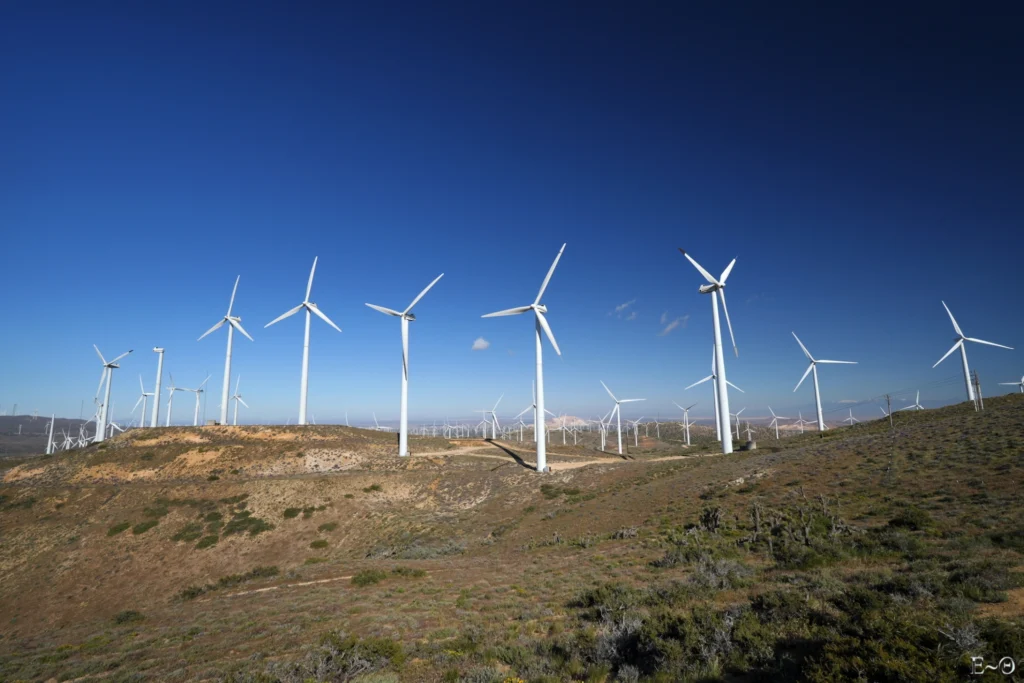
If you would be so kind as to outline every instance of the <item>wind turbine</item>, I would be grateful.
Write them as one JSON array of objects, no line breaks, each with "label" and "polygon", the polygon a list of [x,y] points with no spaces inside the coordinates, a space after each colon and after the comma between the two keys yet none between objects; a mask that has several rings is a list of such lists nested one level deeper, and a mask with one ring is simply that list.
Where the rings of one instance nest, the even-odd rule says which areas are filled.
[{"label": "wind turbine", "polygon": [[342,332],[314,303],[309,301],[313,279],[318,258],[316,256],[309,277],[305,298],[302,303],[265,325],[266,328],[305,309],[305,329],[301,381],[300,390],[299,425],[306,425],[309,353],[309,346],[311,313],[316,315],[336,330]]},{"label": "wind turbine", "polygon": [[97,392],[98,396],[106,379],[106,385],[105,398],[101,407],[95,440],[94,441],[99,442],[103,441],[105,437],[107,423],[108,407],[110,403],[112,376],[112,370],[120,367],[117,362],[121,359],[132,353],[132,349],[124,353],[109,362],[106,361],[96,345],[94,343],[94,348],[103,365],[100,382]]},{"label": "wind turbine", "polygon": [[796,391],[806,378],[808,374],[813,374],[813,379],[817,413],[817,420],[819,431],[824,431],[825,427],[822,412],[817,371],[817,364],[856,364],[856,362],[846,361],[824,360],[815,360],[793,331],[792,334],[809,360],[809,365],[802,378],[793,391]]},{"label": "wind turbine", "polygon": [[643,415],[642,417],[632,421],[626,421],[633,425],[634,440],[635,442],[635,447],[638,447],[638,428],[639,422],[643,419]]},{"label": "wind turbine", "polygon": [[729,410],[728,393],[718,309],[718,298],[721,297],[722,305],[736,356],[739,356],[727,308],[724,292],[726,281],[736,261],[734,258],[723,272],[720,279],[716,279],[681,248],[678,249],[705,278],[709,284],[702,285],[698,291],[703,294],[711,294],[712,301],[715,363],[713,368],[716,378],[719,432],[722,443],[723,454],[733,453],[732,438],[728,423]]},{"label": "wind turbine", "polygon": [[849,411],[849,417],[843,420],[844,423],[848,423],[852,426],[860,421],[853,417],[852,412],[852,407]]},{"label": "wind turbine", "polygon": [[[720,406],[719,397],[719,385],[717,381],[712,384],[714,392],[714,402],[716,425],[716,439],[723,442],[722,431],[722,423],[719,411]],[[715,371],[715,349],[713,348],[712,366],[710,375],[686,387],[684,391],[710,380],[717,380],[717,375]],[[745,393],[742,389],[727,380],[726,384],[737,390],[741,393]],[[725,431],[729,433],[731,428],[727,417],[725,427]]]},{"label": "wind turbine", "polygon": [[739,439],[740,437],[740,426],[739,415],[745,411],[745,407],[741,409],[736,413],[732,413],[731,416],[736,418],[736,438]]},{"label": "wind turbine", "polygon": [[174,392],[179,391],[187,391],[187,389],[176,387],[173,380],[173,374],[169,374],[170,381],[170,385],[168,388],[169,396],[167,410],[166,421],[165,426],[170,426],[171,422],[173,399]]},{"label": "wind turbine", "polygon": [[492,409],[486,412],[491,416],[490,424],[492,433],[491,439],[493,440],[497,438],[498,420],[496,413],[496,409],[503,397],[503,393]]},{"label": "wind turbine", "polygon": [[937,362],[933,365],[933,369],[950,355],[958,348],[960,349],[968,400],[975,402],[975,397],[973,387],[971,381],[966,352],[965,340],[973,342],[997,347],[1005,349],[1012,350],[1012,347],[1010,347],[974,338],[969,338],[964,335],[949,309],[943,301],[942,303],[949,316],[957,335],[955,343],[951,349]]},{"label": "wind turbine", "polygon": [[153,428],[157,427],[160,399],[160,394],[163,362],[165,349],[160,347],[154,347],[153,351],[158,353],[158,364],[155,388],[153,395],[154,397],[154,404],[150,426]]},{"label": "wind turbine", "polygon": [[548,323],[544,315],[547,311],[547,307],[540,302],[566,245],[563,244],[548,272],[533,304],[486,314],[483,318],[516,315],[532,310],[535,314],[536,385],[536,395],[535,430],[537,442],[537,472],[543,472],[548,471],[546,460],[546,435],[544,427],[544,396],[542,350],[542,339],[541,334],[542,328],[557,354],[562,355]]},{"label": "wind turbine", "polygon": [[132,415],[138,407],[141,402],[142,406],[142,412],[140,413],[139,426],[143,426],[147,411],[148,397],[157,395],[154,393],[149,393],[145,392],[143,381],[140,373],[139,377],[141,394],[132,411]]},{"label": "wind turbine", "polygon": [[226,315],[215,325],[199,337],[198,341],[218,329],[226,323],[228,324],[228,331],[227,346],[221,403],[220,424],[227,424],[229,396],[229,384],[231,369],[231,359],[233,340],[233,333],[236,329],[252,342],[252,337],[241,327],[241,317],[231,315],[232,308],[240,278],[240,274],[236,279]]},{"label": "wind turbine", "polygon": [[236,381],[236,389],[231,397],[235,402],[234,408],[233,425],[237,427],[238,404],[240,403],[248,409],[249,407],[243,399],[241,394],[239,394],[240,374]]},{"label": "wind turbine", "polygon": [[368,303],[367,306],[382,313],[400,318],[401,322],[402,348],[402,372],[401,395],[400,420],[399,456],[408,456],[408,364],[409,358],[408,345],[408,323],[416,319],[415,315],[411,312],[416,303],[444,276],[443,272],[429,284],[412,302],[404,311],[400,313],[394,310]]},{"label": "wind turbine", "polygon": [[204,393],[204,386],[210,378],[209,374],[198,387],[199,388],[193,389],[183,388],[182,391],[189,391],[194,393],[196,401],[195,405],[194,420],[193,426],[198,426],[198,421],[200,406],[201,394]]},{"label": "wind turbine", "polygon": [[899,409],[899,411],[906,410],[924,410],[923,406],[921,406],[919,402],[920,396],[920,392],[918,389],[915,401],[912,405]]},{"label": "wind turbine", "polygon": [[[677,403],[673,402],[676,407],[683,411],[684,417],[684,424],[686,444],[687,446],[691,446],[690,437],[690,423],[688,419],[688,411],[696,405],[696,402],[688,407],[684,408]],[[716,404],[716,410],[717,408],[717,402]]]},{"label": "wind turbine", "polygon": [[999,383],[1000,385],[1017,386],[1020,388],[1020,393],[1024,393],[1024,375],[1019,382],[1003,383]]},{"label": "wind turbine", "polygon": [[620,405],[623,403],[643,401],[647,399],[642,398],[638,399],[617,399],[608,387],[601,381],[602,385],[615,402],[615,406],[613,410],[615,414],[617,423],[618,452],[621,456],[623,452],[622,447],[621,420],[621,412]]},{"label": "wind turbine", "polygon": [[793,419],[783,416],[777,416],[769,405],[769,410],[773,418],[768,428],[774,427],[775,431],[776,440],[779,440],[778,419]]}]

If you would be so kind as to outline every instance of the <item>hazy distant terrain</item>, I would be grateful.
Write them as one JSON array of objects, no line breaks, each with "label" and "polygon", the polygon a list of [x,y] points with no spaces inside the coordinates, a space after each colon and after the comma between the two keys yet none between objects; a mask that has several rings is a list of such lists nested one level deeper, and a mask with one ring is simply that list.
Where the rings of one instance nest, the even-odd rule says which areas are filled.
[{"label": "hazy distant terrain", "polygon": [[987,400],[984,413],[965,405],[894,415],[895,429],[885,420],[775,440],[761,436],[758,450],[718,456],[704,426],[691,450],[678,443],[678,427],[661,426],[663,440],[642,436],[626,458],[593,450],[594,432],[573,448],[552,432],[548,476],[532,472],[532,443],[410,438],[411,458],[395,457],[397,434],[342,427],[213,427],[134,430],[101,444],[0,469],[0,680],[460,681],[904,680],[967,680],[969,656],[1024,658],[1024,513],[1019,502],[1024,475],[1024,399],[1013,395]]},{"label": "hazy distant terrain", "polygon": [[[7,456],[18,456],[34,454],[41,454],[45,452],[50,421],[50,416],[34,418],[30,415],[19,415],[15,416],[0,416],[0,458]],[[67,430],[76,437],[80,426],[85,420],[74,419],[56,418],[54,426],[55,439],[61,439],[61,430]],[[22,428],[19,436],[19,424]]]}]

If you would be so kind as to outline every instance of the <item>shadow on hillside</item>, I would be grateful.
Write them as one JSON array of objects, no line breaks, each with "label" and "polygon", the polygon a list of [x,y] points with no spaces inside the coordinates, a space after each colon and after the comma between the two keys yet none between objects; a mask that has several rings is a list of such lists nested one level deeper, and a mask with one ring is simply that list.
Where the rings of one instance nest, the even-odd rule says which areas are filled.
[{"label": "shadow on hillside", "polygon": [[510,456],[521,466],[532,471],[537,468],[533,465],[529,464],[513,451],[497,442],[490,439],[486,439],[487,442],[503,451]]}]

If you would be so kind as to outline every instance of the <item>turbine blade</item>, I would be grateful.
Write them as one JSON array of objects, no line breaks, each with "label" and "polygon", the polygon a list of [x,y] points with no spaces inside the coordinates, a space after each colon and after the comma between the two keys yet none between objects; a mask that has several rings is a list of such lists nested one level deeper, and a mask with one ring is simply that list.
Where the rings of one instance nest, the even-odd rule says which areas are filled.
[{"label": "turbine blade", "polygon": [[373,309],[383,313],[389,315],[397,317],[401,317],[402,313],[397,312],[395,310],[372,304],[366,303],[365,305]]},{"label": "turbine blade", "polygon": [[315,304],[311,303],[307,305],[308,309],[323,320],[328,324],[341,333],[341,329],[330,320]]},{"label": "turbine blade", "polygon": [[237,399],[240,403],[248,409],[249,407],[245,401],[239,396]]},{"label": "turbine blade", "polygon": [[795,332],[791,332],[805,354],[806,357],[813,362],[814,360],[810,353],[795,334]]},{"label": "turbine blade", "polygon": [[301,304],[283,314],[269,323],[265,325],[265,329],[266,328],[284,319],[293,315],[303,309],[304,305],[305,304]]},{"label": "turbine blade", "polygon": [[505,316],[520,314],[532,309],[530,305],[509,309],[483,315],[482,318]]},{"label": "turbine blade", "polygon": [[254,341],[252,337],[247,333],[238,321],[234,319],[230,319],[231,326],[237,330],[251,341]]},{"label": "turbine blade", "polygon": [[730,381],[727,380],[726,383],[729,386],[737,390],[741,393],[746,393],[741,389]]},{"label": "turbine blade", "polygon": [[544,315],[538,310],[536,313],[537,318],[557,354],[561,356],[561,353],[550,327]]},{"label": "turbine blade", "polygon": [[686,410],[692,409],[694,407],[699,403],[695,403],[685,409]]},{"label": "turbine blade", "polygon": [[735,257],[726,268],[723,272],[720,278],[720,282],[724,285],[736,262]]},{"label": "turbine blade", "polygon": [[312,284],[317,263],[319,257],[315,257],[311,270],[307,286],[307,289],[304,301],[304,303],[308,302],[310,296]]},{"label": "turbine blade", "polygon": [[136,410],[143,399],[143,396],[140,396],[137,401],[130,414],[134,414],[135,410]]},{"label": "turbine blade", "polygon": [[685,409],[677,403],[673,401],[672,403],[679,409],[682,410],[687,410]]},{"label": "turbine blade", "polygon": [[619,403],[634,402],[644,401],[647,399],[643,398],[635,398],[633,399],[624,399],[620,401],[619,402]]},{"label": "turbine blade", "polygon": [[106,362],[104,358],[96,345],[94,343],[94,348],[101,361],[106,366]]},{"label": "turbine blade", "polygon": [[813,363],[808,365],[807,369],[793,391],[795,392],[807,377],[810,373],[813,368]]},{"label": "turbine blade", "polygon": [[133,350],[129,350],[113,359],[110,363],[111,364],[115,363],[128,355],[133,352]]},{"label": "turbine blade", "polygon": [[144,386],[142,378],[140,373],[139,377],[140,383],[140,388],[142,393],[145,394]]},{"label": "turbine blade", "polygon": [[1009,350],[1013,350],[1013,347],[1003,345],[974,338],[965,338],[965,340],[973,342],[992,346]]},{"label": "turbine blade", "polygon": [[618,400],[610,390],[603,382],[599,380],[603,387],[604,387],[611,398],[618,403]]},{"label": "turbine blade", "polygon": [[236,279],[229,304],[228,313],[227,311],[226,317],[230,317],[233,306],[233,304],[237,290],[238,285],[240,278],[240,274]]},{"label": "turbine blade", "polygon": [[684,256],[705,278],[710,284],[720,285],[721,283],[711,276],[711,274],[707,271],[689,255],[686,251],[681,248],[677,248]]},{"label": "turbine blade", "polygon": [[566,244],[564,243],[555,258],[542,284],[536,299],[534,305],[539,304],[553,274],[562,254],[564,251]]},{"label": "turbine blade", "polygon": [[240,383],[240,374],[239,374],[236,381],[236,387],[234,392],[233,392],[236,396],[238,393],[238,391]]},{"label": "turbine blade", "polygon": [[818,360],[817,363],[822,364],[857,364],[857,362],[848,361],[828,360]]},{"label": "turbine blade", "polygon": [[736,345],[735,339],[727,306],[724,289],[719,289],[718,294],[720,295],[725,316],[731,339],[734,349],[735,356],[738,357],[738,348]]},{"label": "turbine blade", "polygon": [[222,319],[197,339],[197,341],[201,340],[201,339],[220,328],[225,322],[227,318]]},{"label": "turbine blade", "polygon": [[101,376],[97,391],[95,395],[94,400],[99,396],[102,389],[104,380],[106,376],[107,369],[105,365],[101,372]]},{"label": "turbine blade", "polygon": [[950,355],[956,350],[963,344],[963,339],[959,339],[948,352],[933,365],[933,369]]},{"label": "turbine blade", "polygon": [[209,380],[211,377],[211,375],[208,375],[199,386],[196,391],[198,392],[198,391],[202,389]]},{"label": "turbine blade", "polygon": [[442,273],[429,284],[408,306],[403,313],[404,314],[408,313],[419,301],[441,278],[444,274]]},{"label": "turbine blade", "polygon": [[503,393],[499,398],[491,412],[495,411],[498,405],[502,399],[503,397]]},{"label": "turbine blade", "polygon": [[958,336],[965,337],[958,325],[947,305],[942,300],[942,303],[950,318],[954,328]]},{"label": "turbine blade", "polygon": [[710,380],[713,379],[713,375],[710,375],[690,385],[684,389],[684,391]]}]

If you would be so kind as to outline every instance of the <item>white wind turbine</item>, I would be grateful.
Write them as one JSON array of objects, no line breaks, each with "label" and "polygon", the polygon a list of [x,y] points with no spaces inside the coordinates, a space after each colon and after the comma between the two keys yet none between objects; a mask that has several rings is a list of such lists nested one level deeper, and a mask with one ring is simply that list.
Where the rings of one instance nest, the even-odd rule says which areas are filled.
[{"label": "white wind turbine", "polygon": [[736,413],[732,413],[731,416],[736,418],[736,438],[739,439],[740,437],[740,422],[739,417],[741,413],[745,411],[745,407],[741,409]]},{"label": "white wind turbine", "polygon": [[783,416],[777,416],[769,405],[769,410],[773,418],[768,428],[774,427],[775,431],[776,440],[779,440],[779,429],[778,420],[783,419],[793,419]]},{"label": "white wind turbine", "polygon": [[1002,345],[974,338],[969,338],[964,335],[949,309],[943,301],[942,303],[949,316],[957,335],[955,343],[949,351],[932,366],[934,368],[949,356],[958,348],[960,349],[965,382],[967,392],[968,400],[974,402],[975,397],[967,359],[965,341],[969,341],[1005,349],[1012,350],[1012,347]]},{"label": "white wind turbine", "polygon": [[860,421],[853,417],[852,412],[852,407],[849,411],[849,417],[844,419],[843,422],[849,423],[851,427],[852,425]]},{"label": "white wind turbine", "polygon": [[[483,411],[485,419],[488,414],[490,417],[489,423],[491,428],[491,439],[493,440],[497,438],[497,431],[499,427],[498,420],[496,413],[496,409],[503,397],[502,393],[492,409]],[[486,425],[485,423],[484,431],[484,435],[486,435]]]},{"label": "white wind turbine", "polygon": [[204,391],[204,386],[211,377],[209,374],[198,387],[199,388],[193,389],[184,388],[179,390],[193,392],[195,395],[195,400],[194,421],[193,426],[198,426],[198,420],[200,407],[201,395]]},{"label": "white wind turbine", "polygon": [[635,447],[638,447],[638,426],[640,421],[644,418],[642,416],[636,420],[628,421],[633,427],[634,439],[635,443]]},{"label": "white wind turbine", "polygon": [[305,328],[301,382],[300,388],[299,425],[306,425],[309,354],[310,324],[310,313],[315,314],[332,327],[341,333],[341,330],[319,309],[315,303],[309,301],[313,279],[318,258],[315,257],[308,281],[305,298],[302,303],[265,325],[266,328],[305,309]]},{"label": "white wind turbine", "polygon": [[231,360],[234,330],[236,329],[252,342],[252,337],[241,327],[241,317],[231,315],[233,304],[240,278],[240,274],[236,279],[226,315],[215,325],[199,337],[198,341],[218,329],[226,323],[228,324],[227,346],[221,403],[220,424],[227,425],[229,396],[229,383],[231,371]]},{"label": "white wind turbine", "polygon": [[99,442],[104,440],[106,431],[107,423],[108,407],[110,403],[112,376],[112,370],[120,367],[116,362],[132,353],[132,349],[124,353],[109,362],[106,361],[96,345],[94,343],[94,348],[103,365],[103,369],[101,373],[101,377],[97,392],[97,398],[102,388],[105,379],[106,382],[105,398],[101,407],[97,425],[97,430],[94,441]]},{"label": "white wind turbine", "polygon": [[623,403],[643,401],[647,399],[642,398],[636,399],[617,399],[608,387],[601,381],[602,385],[615,402],[615,406],[613,410],[616,417],[617,423],[618,453],[621,456],[623,452],[622,445],[621,420],[621,412],[620,405]]},{"label": "white wind turbine", "polygon": [[174,393],[177,391],[187,391],[186,389],[175,386],[173,379],[173,374],[169,374],[170,385],[167,389],[169,394],[165,426],[169,427],[171,424],[173,400]]},{"label": "white wind turbine", "polygon": [[690,423],[688,417],[688,411],[698,404],[696,402],[685,408],[681,406],[677,403],[673,402],[676,407],[683,411],[684,417],[684,424],[686,444],[687,446],[691,446],[690,437]]},{"label": "white wind turbine", "polygon": [[537,472],[543,472],[548,471],[546,460],[546,435],[544,421],[544,395],[541,330],[545,333],[557,354],[561,356],[559,348],[544,314],[548,308],[540,302],[566,245],[563,244],[548,272],[533,304],[487,314],[481,317],[494,317],[520,314],[532,310],[535,314],[536,385],[536,396],[535,429],[537,448]]},{"label": "white wind turbine", "polygon": [[163,362],[165,349],[160,347],[154,347],[153,351],[158,353],[158,364],[155,388],[153,393],[154,399],[154,403],[150,425],[153,429],[158,426],[158,418],[160,399],[160,394]]},{"label": "white wind turbine", "polygon": [[[720,405],[719,398],[719,383],[716,381],[712,383],[714,394],[714,402],[716,426],[716,436],[717,440],[722,441],[722,422],[719,411]],[[710,375],[686,387],[684,391],[710,380],[717,380],[717,375],[715,371],[715,349],[713,348],[712,366]],[[727,385],[737,390],[741,393],[746,393],[741,389],[732,383],[727,381]],[[725,422],[726,432],[729,432],[731,428],[728,417]]]},{"label": "white wind turbine", "polygon": [[139,377],[141,394],[131,413],[134,414],[135,410],[138,408],[140,403],[142,404],[142,411],[140,415],[139,424],[140,428],[144,426],[147,411],[148,397],[157,395],[154,393],[156,392],[150,393],[145,392],[143,381],[140,373]]},{"label": "white wind turbine", "polygon": [[924,410],[923,406],[921,406],[919,402],[920,398],[920,392],[918,389],[915,401],[912,405],[899,409],[899,411],[906,410]]},{"label": "white wind turbine", "polygon": [[1019,387],[1020,393],[1024,393],[1024,376],[1022,376],[1021,380],[1018,382],[1003,383],[999,383],[1000,385],[1015,386]]},{"label": "white wind turbine", "polygon": [[723,454],[733,453],[732,437],[728,422],[729,410],[728,393],[723,351],[718,309],[718,298],[721,297],[722,305],[736,356],[739,356],[727,308],[724,292],[726,281],[736,261],[734,258],[723,272],[720,279],[716,279],[681,248],[678,249],[705,278],[709,284],[702,285],[698,291],[703,294],[711,294],[712,300],[715,363],[712,370],[716,377],[717,392],[716,401],[720,437],[722,441]]},{"label": "white wind turbine", "polygon": [[236,387],[231,399],[235,401],[233,419],[233,425],[237,426],[238,408],[238,404],[240,403],[248,409],[249,407],[245,402],[239,392],[240,378],[240,374],[236,381]]},{"label": "white wind turbine", "polygon": [[402,313],[394,310],[368,303],[367,306],[382,313],[400,318],[401,322],[402,350],[402,371],[400,421],[399,456],[408,456],[408,384],[409,344],[408,323],[416,319],[415,315],[411,312],[413,308],[428,291],[444,276],[443,272],[429,284],[412,302]]},{"label": "white wind turbine", "polygon": [[815,360],[793,331],[792,334],[809,360],[809,365],[802,378],[793,391],[796,391],[806,378],[808,374],[813,374],[813,379],[815,394],[818,427],[819,431],[825,431],[819,388],[817,370],[817,364],[856,364],[856,362],[847,361],[825,360]]}]

